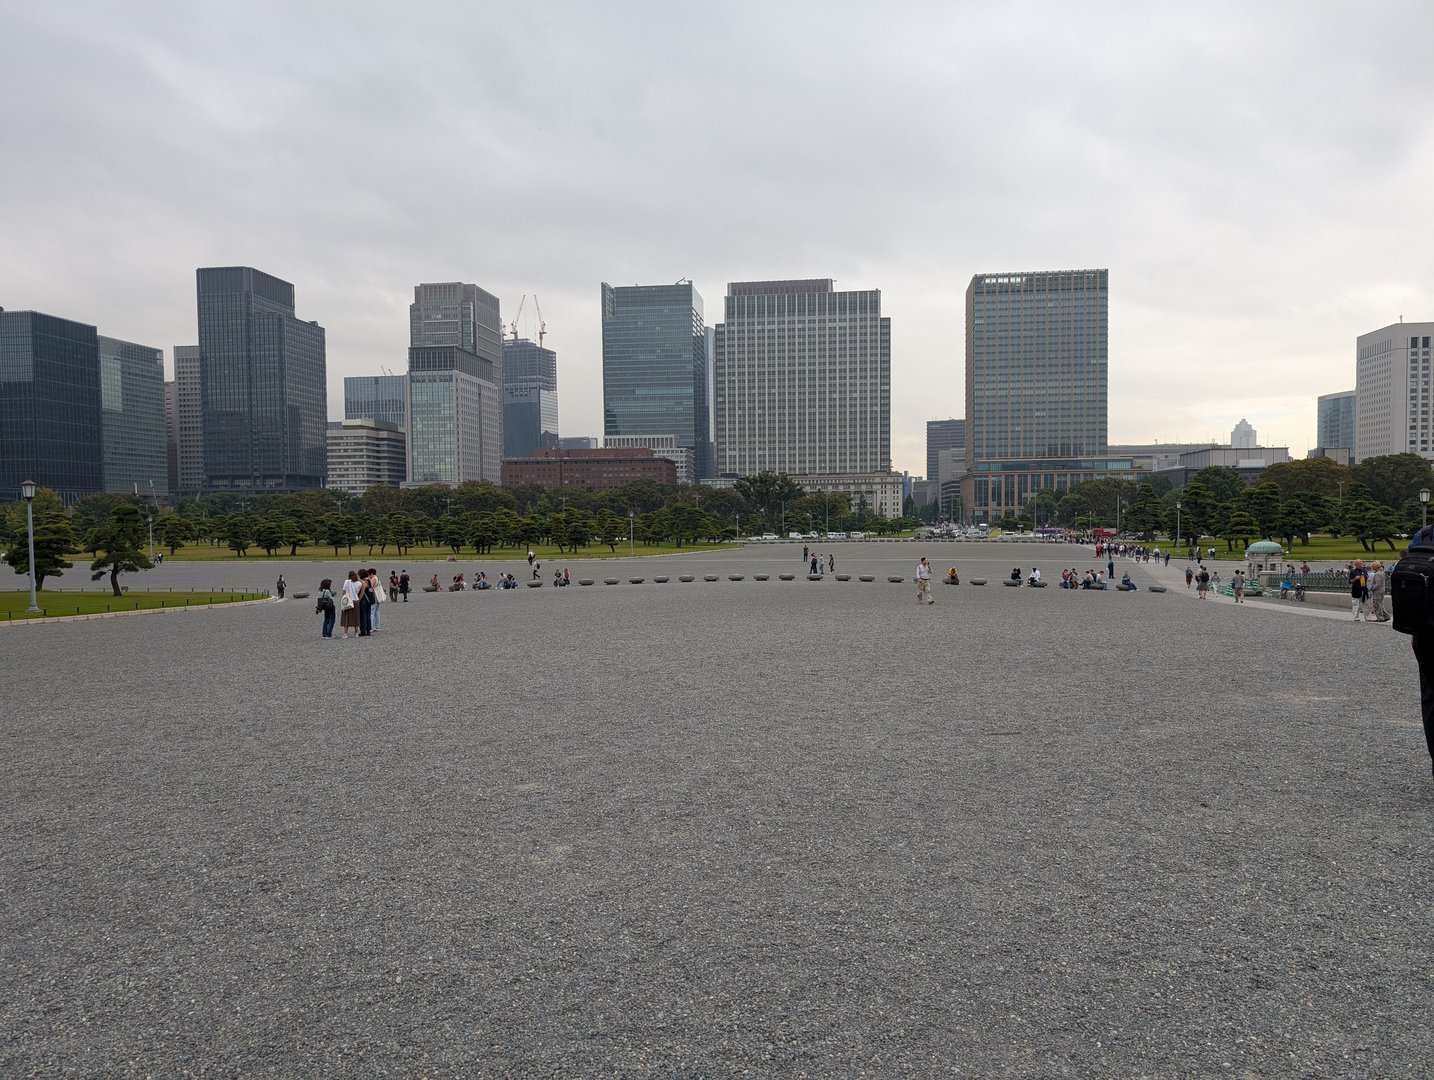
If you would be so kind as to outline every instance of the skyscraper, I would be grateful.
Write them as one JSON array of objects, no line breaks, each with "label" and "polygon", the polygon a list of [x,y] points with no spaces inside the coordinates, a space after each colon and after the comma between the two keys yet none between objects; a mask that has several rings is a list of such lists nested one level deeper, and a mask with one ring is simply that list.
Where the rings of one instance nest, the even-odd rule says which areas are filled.
[{"label": "skyscraper", "polygon": [[1231,434],[1231,447],[1239,449],[1246,449],[1258,447],[1258,437],[1256,431],[1247,419],[1241,418],[1234,427]]},{"label": "skyscraper", "polygon": [[31,311],[0,311],[0,502],[18,499],[21,482],[29,480],[57,492],[66,503],[102,490],[102,426],[98,335],[94,326]]},{"label": "skyscraper", "polygon": [[794,475],[874,474],[890,472],[890,319],[882,317],[879,290],[836,292],[830,279],[731,282],[725,299],[724,320],[714,333],[717,465],[723,474],[749,475],[768,470]]},{"label": "skyscraper", "polygon": [[965,517],[980,522],[1019,512],[1041,490],[1061,491],[1076,483],[1105,475],[1131,475],[1130,462],[1105,460],[1107,437],[1108,270],[1090,270],[984,274],[974,276],[966,293],[966,463],[970,470],[961,482]]},{"label": "skyscraper", "polygon": [[1317,447],[1321,449],[1332,449],[1341,448],[1353,451],[1355,440],[1356,395],[1354,390],[1318,396],[1317,402]]},{"label": "skyscraper", "polygon": [[558,436],[557,368],[555,352],[527,339],[503,340],[503,422],[504,444],[503,455],[505,459],[530,457],[537,449],[556,449]]},{"label": "skyscraper", "polygon": [[1415,453],[1434,459],[1434,412],[1431,408],[1431,339],[1434,335],[1434,322],[1393,324],[1358,337],[1356,350],[1355,453],[1356,463],[1369,457],[1405,453]]},{"label": "skyscraper", "polygon": [[408,383],[407,375],[389,375],[375,376],[349,376],[344,379],[345,420],[372,419],[405,431],[407,425]]},{"label": "skyscraper", "polygon": [[926,481],[939,481],[939,454],[945,450],[960,450],[958,457],[964,458],[965,436],[965,420],[961,419],[929,420],[926,425]]},{"label": "skyscraper", "polygon": [[167,459],[163,361],[162,350],[100,335],[98,339],[102,412],[102,471],[105,491],[113,493],[137,492],[145,497],[169,493]]},{"label": "skyscraper", "polygon": [[197,270],[198,334],[205,488],[212,491],[285,491],[322,487],[325,481],[327,422],[325,332],[317,323],[300,321],[294,314],[294,285],[250,267],[217,267]]},{"label": "skyscraper", "polygon": [[697,478],[711,476],[707,356],[702,298],[689,281],[668,285],[614,287],[604,282],[601,287],[604,427],[605,436],[673,434],[677,446],[691,450]]},{"label": "skyscraper", "polygon": [[175,492],[193,496],[203,491],[205,480],[203,452],[202,397],[199,350],[198,346],[175,346],[173,352],[175,379],[176,469],[178,479]]},{"label": "skyscraper", "polygon": [[470,480],[501,481],[502,431],[502,327],[498,298],[472,284],[452,282],[418,284],[410,311],[411,346],[409,351],[408,484],[456,484]]}]

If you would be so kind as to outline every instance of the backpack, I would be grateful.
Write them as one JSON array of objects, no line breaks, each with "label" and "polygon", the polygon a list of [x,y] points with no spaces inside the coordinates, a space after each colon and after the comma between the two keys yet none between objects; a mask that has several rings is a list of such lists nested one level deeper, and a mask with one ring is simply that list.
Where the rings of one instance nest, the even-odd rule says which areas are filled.
[{"label": "backpack", "polygon": [[1393,609],[1393,629],[1401,633],[1416,634],[1434,633],[1434,525],[1419,529],[1411,538],[1409,547],[1388,576],[1389,585],[1388,590]]}]

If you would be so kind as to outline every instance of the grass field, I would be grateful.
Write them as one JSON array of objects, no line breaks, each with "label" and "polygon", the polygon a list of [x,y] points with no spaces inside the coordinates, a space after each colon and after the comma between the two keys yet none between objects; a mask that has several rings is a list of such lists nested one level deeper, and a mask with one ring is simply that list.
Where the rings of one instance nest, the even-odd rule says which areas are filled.
[{"label": "grass field", "polygon": [[192,592],[177,591],[141,592],[127,592],[117,599],[110,590],[49,592],[39,591],[36,604],[43,610],[38,614],[28,613],[29,595],[28,588],[18,592],[0,592],[0,619],[18,619],[86,615],[110,612],[229,603],[263,598],[266,594],[249,592],[216,590]]},{"label": "grass field", "polygon": [[[1359,541],[1348,537],[1333,538],[1316,534],[1307,546],[1297,541],[1286,557],[1287,561],[1297,565],[1302,561],[1317,563],[1337,562],[1341,564],[1354,559],[1362,559],[1367,562],[1377,558],[1389,563],[1399,557],[1407,545],[1407,541],[1395,539],[1392,551],[1388,544],[1380,544],[1377,551],[1366,550]],[[1225,541],[1205,538],[1202,542],[1203,548],[1215,547],[1217,561],[1244,561],[1244,551],[1238,544],[1235,551],[1227,551]],[[1164,550],[1169,543],[1173,560],[1181,557],[1184,549],[1176,547],[1169,539],[1154,542]]]},{"label": "grass field", "polygon": [[[227,560],[254,562],[299,560],[359,565],[371,560],[424,562],[445,561],[453,551],[447,546],[412,546],[401,557],[391,543],[382,553],[376,544],[370,552],[368,544],[354,544],[352,556],[344,547],[336,557],[332,546],[299,546],[297,556],[290,556],[288,547],[280,548],[272,559],[261,549],[251,547],[241,561],[230,548],[214,545],[193,545],[182,548],[172,556],[165,552],[165,561],[185,562]],[[554,545],[534,545],[532,549],[541,562],[669,554],[683,552],[718,550],[737,547],[733,543],[691,544],[679,548],[671,544],[638,544],[632,547],[625,542],[617,545],[614,552],[604,545],[581,548],[575,553],[568,551],[559,552]],[[528,547],[493,548],[491,553],[479,556],[468,546],[456,556],[461,561],[510,561],[525,562]]]}]

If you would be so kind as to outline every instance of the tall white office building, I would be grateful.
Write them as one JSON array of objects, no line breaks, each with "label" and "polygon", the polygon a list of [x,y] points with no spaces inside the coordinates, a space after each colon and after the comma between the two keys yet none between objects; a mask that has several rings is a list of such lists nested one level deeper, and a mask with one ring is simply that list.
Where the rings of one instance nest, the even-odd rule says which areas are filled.
[{"label": "tall white office building", "polygon": [[890,473],[891,320],[882,316],[879,290],[837,292],[831,279],[731,282],[724,303],[724,321],[713,329],[717,473],[745,477],[768,469],[795,477]]},{"label": "tall white office building", "polygon": [[1375,456],[1412,452],[1434,461],[1434,413],[1431,409],[1431,340],[1434,336],[1434,322],[1396,323],[1357,338],[1356,365],[1354,456],[1356,462]]}]

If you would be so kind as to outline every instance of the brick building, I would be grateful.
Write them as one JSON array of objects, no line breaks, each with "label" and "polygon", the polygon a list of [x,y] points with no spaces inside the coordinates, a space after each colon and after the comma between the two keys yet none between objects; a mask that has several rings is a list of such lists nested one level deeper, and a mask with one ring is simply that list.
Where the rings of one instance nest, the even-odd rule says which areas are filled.
[{"label": "brick building", "polygon": [[677,465],[669,459],[657,456],[651,448],[614,448],[606,449],[537,450],[532,456],[505,460],[502,464],[502,482],[504,486],[536,485],[548,488],[575,487],[591,490],[618,488],[639,480],[649,480],[665,484],[677,484]]}]

